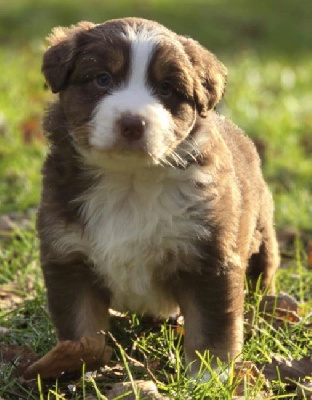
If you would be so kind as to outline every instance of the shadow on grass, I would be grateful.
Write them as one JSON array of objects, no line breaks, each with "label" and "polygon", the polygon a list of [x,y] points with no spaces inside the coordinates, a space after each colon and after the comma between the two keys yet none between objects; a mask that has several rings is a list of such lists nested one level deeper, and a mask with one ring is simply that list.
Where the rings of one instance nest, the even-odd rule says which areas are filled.
[{"label": "shadow on grass", "polygon": [[157,20],[180,33],[190,35],[216,52],[233,55],[246,49],[251,49],[264,55],[285,56],[289,58],[308,53],[311,49],[312,26],[310,16],[312,12],[312,0],[265,0],[261,1],[253,0],[195,0],[191,1],[171,0],[121,0],[115,1],[93,0],[12,0],[4,5],[0,6],[0,44],[7,45],[22,44],[34,39],[41,39],[48,34],[53,26],[71,24],[81,20],[91,20],[98,23],[108,19],[129,16],[137,16]]}]

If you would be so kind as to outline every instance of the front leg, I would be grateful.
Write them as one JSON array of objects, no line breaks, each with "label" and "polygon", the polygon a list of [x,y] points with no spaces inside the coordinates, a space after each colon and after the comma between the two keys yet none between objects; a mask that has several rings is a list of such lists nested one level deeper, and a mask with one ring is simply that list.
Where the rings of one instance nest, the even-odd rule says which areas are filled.
[{"label": "front leg", "polygon": [[109,292],[96,284],[96,278],[91,271],[90,267],[84,264],[80,261],[77,262],[72,261],[65,263],[57,263],[47,262],[42,265],[47,290],[49,307],[52,319],[57,331],[58,340],[78,340],[85,336],[99,337],[98,332],[108,328],[109,310]]},{"label": "front leg", "polygon": [[195,352],[203,354],[207,349],[213,357],[212,368],[217,368],[217,358],[224,362],[228,362],[234,358],[241,352],[243,343],[243,312],[244,290],[244,276],[243,272],[240,268],[234,269],[221,273],[218,275],[210,270],[199,273],[182,273],[177,286],[177,297],[179,305],[185,321],[185,334],[184,341],[186,364],[191,363],[191,375],[196,375],[199,370],[201,362]]}]

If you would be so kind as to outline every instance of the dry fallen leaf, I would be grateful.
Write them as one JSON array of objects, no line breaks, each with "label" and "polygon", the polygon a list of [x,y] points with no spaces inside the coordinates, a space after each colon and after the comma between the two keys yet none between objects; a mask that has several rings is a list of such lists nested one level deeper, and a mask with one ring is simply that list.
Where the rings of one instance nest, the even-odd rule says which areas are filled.
[{"label": "dry fallen leaf", "polygon": [[260,366],[258,367],[263,368],[263,373],[268,381],[276,380],[280,380],[285,383],[289,383],[291,380],[298,381],[303,379],[308,376],[312,376],[312,357],[307,356],[302,358],[298,360],[294,359],[287,359],[283,357],[275,355],[272,359],[272,363]]},{"label": "dry fallen leaf", "polygon": [[[106,393],[105,395],[108,400],[112,400],[120,396],[125,400],[134,400],[137,398],[133,390],[132,382],[124,382],[122,383],[117,383],[110,385],[110,389]],[[140,394],[140,398],[155,400],[167,400],[168,398],[161,395],[158,391],[156,384],[152,381],[147,381],[139,380],[134,382],[135,386],[137,390]]]},{"label": "dry fallen leaf", "polygon": [[261,300],[259,310],[268,313],[273,313],[273,312],[276,308],[295,312],[298,312],[299,307],[297,301],[291,296],[285,293],[282,292],[277,295],[279,296],[269,295],[263,296]]},{"label": "dry fallen leaf", "polygon": [[81,367],[84,362],[86,365],[86,370],[95,370],[100,367],[105,365],[110,359],[112,355],[112,348],[106,345],[99,340],[91,337],[85,337],[78,341],[61,341],[49,352],[33,364],[28,367],[24,373],[24,379],[31,379],[36,378],[39,373],[42,378],[55,378],[60,376],[65,372],[76,372],[81,371]]},{"label": "dry fallen leaf", "polygon": [[2,362],[6,364],[10,363],[14,365],[16,374],[18,375],[22,374],[27,367],[34,362],[38,360],[39,356],[27,346],[21,346],[13,344],[11,345],[4,346],[0,348],[0,357]]},{"label": "dry fallen leaf", "polygon": [[302,320],[298,314],[299,307],[297,301],[291,296],[285,293],[281,293],[277,296],[269,295],[263,297],[260,303],[259,311],[263,313],[263,318],[274,325],[272,326],[276,329],[283,327],[284,323],[293,324],[297,324]]}]

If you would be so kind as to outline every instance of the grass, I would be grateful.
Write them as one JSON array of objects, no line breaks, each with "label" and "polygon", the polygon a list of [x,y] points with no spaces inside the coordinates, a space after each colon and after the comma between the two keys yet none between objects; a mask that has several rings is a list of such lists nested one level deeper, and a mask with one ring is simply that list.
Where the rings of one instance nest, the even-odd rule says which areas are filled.
[{"label": "grass", "polygon": [[[274,196],[276,211],[276,223],[280,232],[290,227],[299,234],[297,239],[281,249],[292,256],[278,273],[277,288],[292,295],[301,303],[303,316],[312,310],[312,273],[307,267],[307,242],[312,238],[312,112],[312,59],[310,48],[312,29],[309,16],[312,10],[312,3],[307,0],[296,2],[289,0],[261,1],[198,0],[180,3],[176,0],[139,0],[108,2],[97,0],[84,1],[38,0],[12,0],[0,6],[0,214],[25,211],[37,207],[40,191],[40,167],[47,149],[40,135],[35,134],[43,111],[43,106],[51,97],[43,88],[44,82],[40,72],[43,39],[54,25],[68,25],[82,19],[89,19],[97,22],[121,16],[134,15],[155,19],[180,33],[189,34],[214,51],[229,69],[228,88],[219,110],[229,117],[259,142],[264,150],[263,170]],[[182,363],[181,336],[169,322],[157,327],[143,329],[145,319],[131,314],[128,318],[113,319],[112,331],[119,345],[114,344],[114,363],[120,365],[121,374],[95,381],[89,378],[73,382],[77,390],[71,392],[63,382],[41,382],[30,388],[10,377],[12,366],[0,364],[0,395],[5,399],[39,399],[38,384],[43,398],[56,399],[86,399],[91,392],[97,399],[104,398],[99,393],[111,380],[150,379],[149,370],[134,365],[128,357],[136,357],[141,361],[148,360],[150,365],[160,365],[153,371],[161,392],[176,399],[231,399],[236,382],[231,382],[231,376],[225,384],[220,384],[216,375],[206,385],[196,385],[186,374]],[[55,333],[46,310],[46,300],[38,259],[38,246],[32,217],[31,229],[20,228],[9,238],[0,237],[0,285],[15,280],[25,301],[20,307],[0,311],[0,325],[11,328],[11,335],[0,337],[0,344],[26,344],[40,355],[51,349],[55,341]],[[256,312],[255,331],[245,344],[243,359],[268,363],[273,353],[298,358],[311,353],[312,336],[301,324],[276,331]],[[280,382],[275,382],[272,399],[284,398],[295,399]],[[260,381],[248,389],[247,399],[254,399],[264,384]],[[257,294],[254,299],[246,302],[246,312],[253,306],[256,310],[260,298]],[[32,283],[32,295],[27,288],[28,280]],[[29,126],[33,127],[28,137]]]}]

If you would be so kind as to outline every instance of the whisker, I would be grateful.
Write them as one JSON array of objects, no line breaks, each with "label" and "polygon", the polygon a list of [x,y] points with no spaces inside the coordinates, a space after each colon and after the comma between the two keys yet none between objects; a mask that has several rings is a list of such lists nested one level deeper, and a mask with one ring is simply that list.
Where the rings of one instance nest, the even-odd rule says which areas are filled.
[{"label": "whisker", "polygon": [[172,150],[171,149],[171,153],[169,154],[169,158],[170,156],[175,162],[177,167],[178,166],[182,166],[183,168],[186,167],[187,163],[187,161],[182,158],[176,151]]},{"label": "whisker", "polygon": [[159,161],[163,163],[163,166],[168,166],[172,168],[175,168],[175,166],[171,163],[170,162],[167,158],[160,158]]}]

